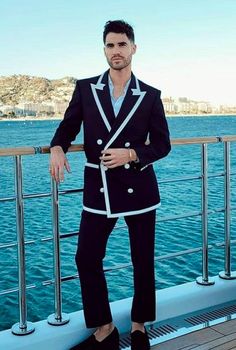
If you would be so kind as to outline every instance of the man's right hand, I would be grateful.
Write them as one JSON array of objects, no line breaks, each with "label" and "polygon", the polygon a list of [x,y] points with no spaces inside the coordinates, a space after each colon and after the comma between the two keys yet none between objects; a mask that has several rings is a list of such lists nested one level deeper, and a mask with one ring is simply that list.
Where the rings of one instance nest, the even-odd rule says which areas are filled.
[{"label": "man's right hand", "polygon": [[69,163],[61,146],[55,146],[50,149],[51,156],[50,154],[50,165],[49,169],[52,177],[56,180],[57,183],[63,182],[64,180],[64,166],[68,173],[70,173],[71,172]]}]

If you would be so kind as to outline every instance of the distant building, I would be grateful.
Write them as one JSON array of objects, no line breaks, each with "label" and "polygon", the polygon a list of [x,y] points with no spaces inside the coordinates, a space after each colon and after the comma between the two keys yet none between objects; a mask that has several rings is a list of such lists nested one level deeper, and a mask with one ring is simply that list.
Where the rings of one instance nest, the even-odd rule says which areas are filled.
[{"label": "distant building", "polygon": [[177,107],[177,112],[181,114],[190,114],[190,109],[191,111],[190,105],[190,101],[185,97],[181,97],[177,99],[176,98],[175,103]]},{"label": "distant building", "polygon": [[54,113],[54,108],[52,104],[44,103],[37,103],[25,102],[21,102],[21,103],[17,105],[22,111],[22,115],[27,116],[38,116],[52,114]]},{"label": "distant building", "polygon": [[230,114],[236,114],[236,106],[220,105],[219,109],[220,113],[225,114],[229,113]]},{"label": "distant building", "polygon": [[[35,103],[28,101],[23,101],[16,105],[0,105],[0,116],[6,115],[12,118],[19,116],[51,116],[60,117],[64,115],[65,111],[68,106],[69,102],[65,102],[65,99],[60,100],[57,96],[53,101],[49,100],[39,103]],[[186,97],[172,98],[174,97],[163,97],[162,100],[164,108],[166,114],[176,115],[199,114],[228,114],[236,114],[236,106],[229,106],[225,105],[217,106],[213,106],[207,101],[199,101],[191,100]]]},{"label": "distant building", "polygon": [[174,99],[171,97],[167,97],[162,99],[163,105],[166,113],[173,114],[177,113],[177,107],[175,103],[174,104]]},{"label": "distant building", "polygon": [[1,112],[2,110],[3,115],[9,115],[14,116],[12,115],[18,116],[22,116],[23,114],[23,113],[22,109],[21,109],[16,106],[9,105],[5,105],[1,107]]},{"label": "distant building", "polygon": [[210,113],[212,112],[212,108],[209,102],[205,101],[198,101],[190,100],[186,97],[181,97],[179,98],[174,100],[175,109],[176,113],[181,114],[199,114]]},{"label": "distant building", "polygon": [[198,109],[198,113],[212,113],[212,107],[209,102],[201,101],[203,102],[197,102]]},{"label": "distant building", "polygon": [[20,103],[16,106],[22,110],[22,115],[25,116],[36,116],[37,110],[36,106],[38,105],[30,102],[26,103],[28,102],[24,103]]},{"label": "distant building", "polygon": [[68,102],[55,102],[54,105],[54,109],[55,115],[64,115],[65,111],[68,106]]}]

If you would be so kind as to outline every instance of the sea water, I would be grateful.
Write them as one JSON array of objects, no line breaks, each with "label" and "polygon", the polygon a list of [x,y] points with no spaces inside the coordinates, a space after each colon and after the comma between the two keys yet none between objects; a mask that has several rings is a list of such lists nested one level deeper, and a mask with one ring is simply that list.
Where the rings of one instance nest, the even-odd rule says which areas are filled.
[{"label": "sea water", "polygon": [[[154,167],[159,181],[162,205],[157,213],[156,238],[156,257],[189,249],[202,247],[201,215],[174,220],[164,219],[190,213],[199,213],[201,209],[201,183],[200,179],[177,182],[164,182],[169,179],[201,175],[201,145],[173,146],[171,153],[165,158],[155,163]],[[53,279],[53,257],[51,203],[51,197],[24,199],[26,254],[26,269],[28,320],[35,321],[45,318],[54,311],[54,285],[47,282]],[[17,246],[0,249],[0,330],[8,328],[18,320],[18,296],[16,291],[18,274],[17,267]],[[0,148],[26,146],[47,146],[60,121],[35,121],[0,121]],[[167,117],[172,138],[211,136],[236,135],[236,116],[200,116],[196,117]],[[156,288],[160,289],[193,280],[202,274],[202,259],[201,250],[195,253],[156,261]],[[224,241],[224,212],[214,210],[224,208],[224,176],[213,177],[209,176],[209,217],[208,224],[209,244],[215,246]],[[50,193],[50,179],[48,171],[49,155],[23,156],[23,190],[25,195],[40,193]],[[108,242],[107,253],[104,263],[104,269],[130,264],[130,252],[128,234],[123,220],[120,219]],[[60,233],[78,232],[82,202],[82,192],[60,197]],[[132,280],[132,267],[117,269],[106,273],[109,291],[110,301],[132,296],[133,291]],[[0,245],[17,242],[16,225],[15,201],[0,202]],[[63,190],[83,187],[83,170],[85,159],[83,152],[67,154],[73,172],[66,175],[65,181],[58,189]],[[0,157],[0,198],[10,198],[14,196],[14,157]],[[82,308],[79,283],[78,278],[62,284],[62,303],[64,312],[72,312]],[[77,236],[61,240],[62,277],[70,276],[77,273],[74,260],[77,242]],[[223,144],[208,145],[209,175],[223,173]],[[224,247],[216,247],[209,250],[209,275],[215,275],[224,268]],[[231,178],[231,205],[236,207],[236,175]],[[231,238],[236,239],[236,210],[233,209],[231,221]],[[236,173],[236,143],[233,143],[231,149],[231,167]],[[236,248],[232,245],[232,269],[236,268]],[[75,143],[83,143],[82,133],[76,138]],[[8,294],[2,293],[11,290]]]}]

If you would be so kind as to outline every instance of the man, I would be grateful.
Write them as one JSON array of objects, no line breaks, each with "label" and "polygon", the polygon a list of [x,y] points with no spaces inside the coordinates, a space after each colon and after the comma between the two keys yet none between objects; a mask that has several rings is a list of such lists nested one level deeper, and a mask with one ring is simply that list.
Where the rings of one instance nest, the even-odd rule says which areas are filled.
[{"label": "man", "polygon": [[156,209],[160,203],[157,181],[153,170],[152,163],[168,154],[170,150],[169,132],[159,91],[138,80],[131,71],[131,60],[136,51],[133,28],[125,22],[120,20],[106,22],[103,34],[105,56],[110,67],[108,71],[99,76],[78,81],[70,103],[51,143],[51,157],[50,168],[51,174],[57,182],[64,181],[64,167],[69,173],[70,169],[65,153],[78,133],[83,121],[84,135],[84,148],[87,159],[85,166],[83,207],[76,260],[80,279],[86,327],[96,328],[95,334],[71,349],[77,350],[88,349],[119,350],[119,333],[113,323],[109,305],[108,294],[102,263],[108,238],[119,216],[124,217],[129,231],[132,261],[134,270],[134,295],[131,313],[131,350],[146,350],[151,348],[144,322],[155,320],[154,238]]}]

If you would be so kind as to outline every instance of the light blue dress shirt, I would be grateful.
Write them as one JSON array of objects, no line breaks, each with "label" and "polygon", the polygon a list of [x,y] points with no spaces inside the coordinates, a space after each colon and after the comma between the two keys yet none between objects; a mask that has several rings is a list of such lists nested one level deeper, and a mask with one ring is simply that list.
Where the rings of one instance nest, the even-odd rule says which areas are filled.
[{"label": "light blue dress shirt", "polygon": [[112,104],[115,116],[117,116],[119,112],[125,97],[129,84],[131,79],[128,80],[126,84],[124,89],[124,93],[116,99],[114,98],[113,94],[114,86],[109,74],[108,78],[109,82],[109,87],[111,99]]}]

